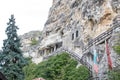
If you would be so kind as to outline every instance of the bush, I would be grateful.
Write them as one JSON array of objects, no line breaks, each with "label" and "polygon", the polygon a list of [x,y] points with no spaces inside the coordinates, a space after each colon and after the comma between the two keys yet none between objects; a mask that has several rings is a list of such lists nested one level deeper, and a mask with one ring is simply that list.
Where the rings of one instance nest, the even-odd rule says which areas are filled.
[{"label": "bush", "polygon": [[108,76],[109,80],[120,80],[120,71],[117,72],[112,70],[113,71],[108,71]]},{"label": "bush", "polygon": [[31,40],[31,45],[36,45],[38,42],[35,38]]},{"label": "bush", "polygon": [[29,59],[29,64],[23,68],[23,70],[25,74],[25,80],[31,80],[35,77],[34,73],[36,68],[36,64],[32,63],[31,59],[30,61]]},{"label": "bush", "polygon": [[89,74],[88,70],[85,66],[81,66],[78,68],[76,68],[77,64],[77,61],[76,61],[69,56],[68,54],[64,53],[56,56],[54,56],[50,58],[46,61],[42,62],[37,65],[34,64],[30,62],[30,64],[24,68],[25,74],[25,78],[26,76],[25,80],[31,80],[35,78],[42,77],[46,79],[47,80],[86,80],[88,78]]},{"label": "bush", "polygon": [[118,55],[120,55],[120,45],[117,45],[113,47],[113,48]]}]

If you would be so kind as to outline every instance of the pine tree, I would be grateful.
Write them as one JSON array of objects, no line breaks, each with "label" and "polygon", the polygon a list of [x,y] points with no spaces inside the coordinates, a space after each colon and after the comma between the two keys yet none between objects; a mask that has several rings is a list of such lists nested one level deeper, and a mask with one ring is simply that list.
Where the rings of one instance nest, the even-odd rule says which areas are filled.
[{"label": "pine tree", "polygon": [[26,62],[25,58],[23,57],[22,52],[20,48],[21,47],[20,40],[17,33],[18,28],[15,24],[15,20],[14,15],[11,15],[11,19],[10,17],[8,24],[7,22],[8,27],[7,27],[5,32],[7,35],[7,40],[6,38],[3,42],[3,48],[2,46],[3,51],[1,55],[0,53],[0,62],[1,60],[0,64],[0,68],[2,72],[7,78],[9,80],[24,80],[24,74],[22,70],[23,67],[25,66]]}]

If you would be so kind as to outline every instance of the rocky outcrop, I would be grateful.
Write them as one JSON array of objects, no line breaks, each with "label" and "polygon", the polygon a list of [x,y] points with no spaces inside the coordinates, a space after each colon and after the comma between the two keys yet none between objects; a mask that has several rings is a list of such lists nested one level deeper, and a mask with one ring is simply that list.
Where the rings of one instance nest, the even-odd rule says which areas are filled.
[{"label": "rocky outcrop", "polygon": [[[39,49],[41,52],[41,54],[47,55],[58,49],[58,43],[60,48],[61,46],[69,49],[77,53],[81,56],[84,56],[83,51],[86,46],[86,45],[90,44],[90,42],[95,40],[100,34],[106,31],[113,29],[117,26],[120,27],[120,17],[119,19],[120,11],[120,1],[118,0],[53,0],[53,4],[49,12],[48,19],[45,24],[42,35],[41,47]],[[95,45],[96,49],[99,54],[99,57],[101,61],[99,65],[100,70],[101,69],[104,68],[107,69],[102,71],[103,72],[99,72],[99,77],[105,73],[105,71],[107,71],[108,67],[106,67],[104,67],[108,65],[105,65],[106,59],[104,56],[105,52],[105,41],[102,41],[98,44],[93,44],[91,45]],[[114,36],[114,33],[112,32],[109,34],[113,33],[113,34],[106,38],[106,36],[104,40],[108,40],[111,54],[112,62],[113,60],[113,66],[115,61],[113,57],[117,56],[112,47],[116,40],[112,38],[119,36]],[[92,66],[93,64],[93,46],[90,47],[88,51],[89,51],[86,55],[88,56],[87,60]],[[102,77],[100,78],[102,79],[106,79],[106,75]],[[118,28],[116,28],[115,31],[118,30],[118,32],[119,32]],[[101,39],[100,37],[98,40]]]},{"label": "rocky outcrop", "polygon": [[[110,42],[111,48],[110,46],[111,50],[111,55],[113,63],[113,69],[116,71],[120,71],[120,55],[116,54],[115,49],[114,51],[114,47],[120,45],[120,27],[119,27],[115,29],[112,36],[110,40]],[[115,20],[114,18],[114,23],[119,24],[120,24],[120,15],[119,15],[117,16],[116,16]],[[115,26],[115,24],[112,25]]]},{"label": "rocky outcrop", "polygon": [[21,48],[23,52],[24,57],[31,57],[33,62],[37,63],[42,60],[40,58],[38,59],[39,56],[37,55],[39,55],[38,50],[40,46],[41,32],[42,31],[31,31],[29,32],[24,34],[20,36],[21,42],[22,47]]},{"label": "rocky outcrop", "polygon": [[[114,18],[119,14],[120,7],[119,9],[120,4],[119,3],[120,1],[118,0],[53,0],[53,4],[49,11],[48,20],[46,21],[45,26],[43,30],[43,36],[42,34],[43,39],[41,43],[43,49],[44,48],[47,46],[48,43],[50,45],[54,43],[55,41],[59,40],[63,42],[62,44],[64,47],[68,47],[69,45],[69,48],[77,52],[81,53],[81,49],[93,39],[103,32],[111,28]],[[55,37],[54,40],[52,38],[50,42],[48,40],[50,40],[50,36],[53,35],[60,36],[56,39]],[[79,49],[75,47],[80,47],[80,49]],[[47,41],[47,44],[44,43]]]},{"label": "rocky outcrop", "polygon": [[[45,26],[43,30],[43,43],[47,41],[45,40],[48,40],[49,36],[57,34],[59,34],[59,39],[62,39],[63,41],[63,45],[67,47],[68,46],[72,47],[71,48],[71,50],[74,46],[74,45],[78,46],[82,45],[81,48],[83,48],[89,41],[97,36],[101,33],[112,27],[111,26],[112,22],[116,15],[120,14],[119,13],[119,0],[90,0],[92,1],[86,0],[55,0],[55,1],[53,0],[53,4],[51,8],[50,9],[48,19],[45,24]],[[74,40],[71,40],[73,34],[74,38],[76,37],[76,31],[78,31],[79,37],[75,39]],[[114,4],[118,5],[116,8],[115,5],[112,4]],[[47,45],[41,44],[45,46]],[[79,41],[79,44],[75,44],[78,43]],[[71,43],[73,44],[68,44]],[[70,41],[67,41],[68,40]]]}]

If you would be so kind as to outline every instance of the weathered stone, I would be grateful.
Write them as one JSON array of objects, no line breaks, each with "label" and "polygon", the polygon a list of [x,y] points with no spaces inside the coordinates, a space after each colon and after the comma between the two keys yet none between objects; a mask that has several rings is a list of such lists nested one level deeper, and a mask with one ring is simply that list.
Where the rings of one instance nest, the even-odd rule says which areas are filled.
[{"label": "weathered stone", "polygon": [[[110,54],[113,64],[114,68],[115,66],[115,65],[117,55],[112,48],[116,43],[114,42],[119,41],[118,33],[120,32],[120,15],[119,17],[120,1],[118,0],[53,0],[53,4],[51,8],[50,9],[48,19],[45,24],[44,28],[42,32],[42,37],[39,39],[41,43],[39,44],[41,45],[33,48],[30,48],[31,49],[30,52],[32,57],[36,57],[39,56],[39,58],[38,59],[34,58],[32,60],[34,61],[40,59],[41,62],[44,55],[45,56],[51,54],[49,53],[54,53],[61,47],[67,48],[67,49],[76,53],[80,56],[80,58],[84,56],[83,55],[87,56],[85,58],[88,63],[92,66],[92,73],[93,77],[96,77],[95,72],[92,65],[94,64],[93,59],[94,55],[94,51],[92,50],[96,49],[98,54],[98,57],[100,61],[98,61],[98,67],[99,69],[98,76],[100,80],[104,80],[107,79],[108,64],[106,52],[105,47],[105,41],[107,38],[109,42],[109,46],[111,54]],[[109,30],[114,29],[112,28],[117,28],[113,31],[112,38],[110,35],[109,37],[107,36],[105,40],[104,38],[99,44],[96,43],[100,41],[104,35],[108,35],[110,34],[104,34],[99,38],[95,38],[97,37],[102,33]],[[27,39],[29,37],[26,37],[26,41],[27,43],[25,47],[25,50],[29,50],[29,47],[30,40]],[[83,52],[86,48],[87,53],[83,54]],[[34,55],[36,52],[40,54]],[[115,27],[118,26],[118,28]],[[88,45],[87,47],[85,46]],[[34,50],[37,49],[39,50]]]},{"label": "weathered stone", "polygon": [[[37,63],[35,59],[40,56],[37,55],[39,54],[38,51],[40,49],[37,49],[41,46],[40,45],[41,40],[40,42],[41,36],[41,31],[31,31],[27,33],[25,33],[25,34],[20,36],[21,42],[22,47],[21,48],[23,52],[23,56],[26,57],[30,57],[35,60],[33,61]],[[39,42],[36,43],[38,44],[32,45],[31,45],[33,39],[34,39]],[[40,61],[41,60],[37,61],[40,62]]]},{"label": "weathered stone", "polygon": [[[79,54],[79,56],[83,56],[82,52],[85,46],[91,44],[91,43],[97,36],[111,28],[116,27],[119,23],[119,19],[117,15],[119,14],[119,0],[53,0],[53,4],[49,12],[49,15],[47,23],[44,28],[43,30],[43,34],[41,44],[40,50],[47,51],[47,49],[52,50],[51,46],[52,48],[53,46],[55,50],[55,45],[60,42],[62,42],[62,47],[68,48],[69,49]],[[105,55],[105,41],[103,41],[95,46],[98,53],[100,59],[99,63],[99,67],[101,71],[99,72],[98,76],[101,77],[100,80],[107,78],[106,73],[108,68],[106,63],[107,61],[107,59]],[[87,51],[89,52],[87,62],[88,60],[90,64],[93,65],[93,51],[94,47],[92,47]],[[118,36],[112,36],[112,38],[116,38]],[[113,32],[118,31],[119,33],[119,29],[117,29]],[[111,57],[114,52],[111,51]],[[109,41],[110,48],[112,48],[110,44],[110,42]],[[94,78],[95,77],[94,75],[94,71],[93,74]],[[104,74],[105,72],[105,76],[103,76]],[[92,44],[92,45],[96,45],[94,44]],[[104,69],[104,70],[101,69],[105,68]],[[113,61],[114,63],[114,58]],[[115,39],[114,41],[116,41]],[[112,44],[113,46],[113,43]]]},{"label": "weathered stone", "polygon": [[112,8],[114,11],[115,12],[120,14],[120,0],[112,0],[111,2]]},{"label": "weathered stone", "polygon": [[83,0],[75,0],[72,4],[70,8],[78,7],[78,6],[81,2]]}]

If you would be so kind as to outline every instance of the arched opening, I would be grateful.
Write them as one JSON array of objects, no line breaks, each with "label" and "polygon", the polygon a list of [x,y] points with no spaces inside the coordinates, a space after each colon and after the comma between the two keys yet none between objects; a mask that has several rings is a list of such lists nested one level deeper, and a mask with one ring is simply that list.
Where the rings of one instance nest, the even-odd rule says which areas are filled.
[{"label": "arched opening", "polygon": [[78,31],[76,31],[76,39],[79,35],[78,34]]},{"label": "arched opening", "polygon": [[74,40],[74,32],[72,35],[72,40]]},{"label": "arched opening", "polygon": [[93,19],[89,19],[89,23],[92,31],[94,28],[94,23]]}]

